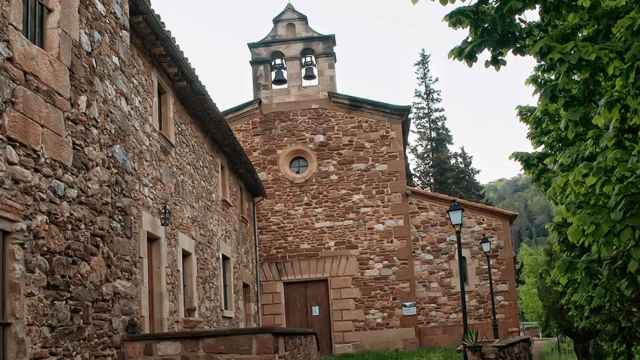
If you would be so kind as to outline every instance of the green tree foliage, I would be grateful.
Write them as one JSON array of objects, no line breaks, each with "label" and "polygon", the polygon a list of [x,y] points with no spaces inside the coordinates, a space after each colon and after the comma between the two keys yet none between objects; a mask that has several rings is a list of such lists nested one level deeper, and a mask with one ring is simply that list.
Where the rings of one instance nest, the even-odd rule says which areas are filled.
[{"label": "green tree foliage", "polygon": [[462,146],[459,151],[452,154],[451,161],[452,161],[453,175],[449,194],[458,197],[469,200],[480,201],[484,198],[482,185],[479,182],[476,177],[480,171],[473,167],[473,158]]},{"label": "green tree foliage", "polygon": [[413,176],[413,185],[435,192],[445,192],[449,191],[452,172],[449,147],[453,142],[452,137],[446,123],[446,117],[443,109],[440,105],[442,101],[441,91],[435,88],[438,81],[431,73],[430,64],[430,55],[423,49],[420,54],[419,60],[415,63],[415,73],[418,83],[414,93],[415,100],[412,106],[411,120],[415,128],[416,140],[410,145],[410,152],[416,161],[412,170]]},{"label": "green tree foliage", "polygon": [[546,332],[554,334],[562,334],[572,339],[575,354],[578,360],[601,359],[605,358],[598,342],[598,331],[592,319],[580,322],[575,320],[575,316],[571,315],[571,309],[565,301],[566,293],[553,272],[561,256],[556,244],[551,240],[545,248],[542,260],[543,264],[538,275],[537,288],[539,298],[543,306],[543,311],[542,325]]},{"label": "green tree foliage", "polygon": [[519,175],[510,179],[501,179],[484,185],[484,201],[499,207],[515,211],[519,214],[512,226],[512,231],[513,239],[517,245],[525,243],[535,247],[544,245],[548,234],[546,227],[552,220],[553,216],[553,210],[551,205],[544,195],[532,182],[530,177],[523,175]]},{"label": "green tree foliage", "polygon": [[542,303],[538,295],[538,283],[540,278],[540,274],[543,270],[545,265],[545,259],[542,247],[531,247],[523,243],[518,253],[518,257],[522,271],[521,277],[523,284],[518,288],[519,305],[526,321],[543,322],[544,314]]},{"label": "green tree foliage", "polygon": [[629,359],[640,354],[640,218],[640,85],[640,0],[476,0],[461,5],[447,15],[446,20],[452,28],[468,30],[468,36],[449,53],[454,58],[474,65],[485,50],[490,54],[484,65],[498,69],[505,64],[508,53],[533,57],[537,64],[529,80],[539,96],[537,106],[524,106],[519,109],[519,117],[529,128],[529,136],[536,151],[529,153],[518,153],[515,157],[555,206],[555,216],[550,228],[550,238],[554,240],[556,256],[550,276],[560,294],[557,300],[567,311],[571,322],[580,329],[591,327],[605,345],[610,358]]},{"label": "green tree foliage", "polygon": [[410,184],[427,190],[472,200],[482,200],[481,186],[475,177],[479,171],[472,167],[472,157],[462,148],[460,152],[454,153],[450,152],[449,146],[453,144],[453,139],[447,126],[444,110],[440,105],[442,101],[441,92],[435,87],[439,79],[432,75],[430,67],[430,55],[423,49],[420,54],[419,60],[415,63],[416,70],[415,72],[418,84],[414,94],[415,100],[413,104],[411,118],[417,137],[410,147],[410,152],[414,159],[414,164]]}]

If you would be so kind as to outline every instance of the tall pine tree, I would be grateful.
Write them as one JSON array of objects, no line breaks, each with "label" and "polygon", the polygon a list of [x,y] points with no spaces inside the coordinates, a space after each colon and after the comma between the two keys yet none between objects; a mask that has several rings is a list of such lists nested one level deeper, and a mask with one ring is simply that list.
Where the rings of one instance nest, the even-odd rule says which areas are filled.
[{"label": "tall pine tree", "polygon": [[414,159],[414,164],[412,174],[412,185],[427,190],[443,193],[448,193],[450,189],[450,181],[453,170],[451,166],[451,155],[448,146],[452,144],[452,137],[449,130],[446,126],[446,118],[444,109],[439,106],[442,100],[440,90],[434,88],[438,81],[431,73],[430,64],[430,55],[422,48],[419,59],[415,64],[418,84],[415,90],[411,118],[417,137],[410,147],[410,152]]},{"label": "tall pine tree", "polygon": [[439,105],[442,101],[441,92],[435,87],[439,79],[432,75],[430,67],[430,55],[423,49],[420,54],[420,58],[415,64],[418,84],[414,94],[415,100],[412,107],[411,121],[415,127],[414,132],[417,136],[409,148],[414,160],[413,164],[411,185],[427,190],[466,199],[479,201],[483,199],[481,186],[475,176],[480,172],[472,166],[472,156],[462,148],[459,152],[451,153],[449,147],[453,142],[452,136],[446,125],[446,118],[443,108]]}]

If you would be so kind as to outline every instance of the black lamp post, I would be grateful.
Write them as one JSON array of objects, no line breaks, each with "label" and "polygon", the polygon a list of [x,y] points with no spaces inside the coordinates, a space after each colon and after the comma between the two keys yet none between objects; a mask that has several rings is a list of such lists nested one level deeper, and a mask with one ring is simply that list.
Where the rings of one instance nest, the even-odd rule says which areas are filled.
[{"label": "black lamp post", "polygon": [[497,319],[496,315],[495,298],[492,279],[491,261],[490,257],[491,249],[491,240],[486,236],[484,236],[480,243],[482,251],[486,255],[488,268],[489,280],[490,291],[492,311],[492,325],[493,335],[495,339],[499,339],[499,331]]},{"label": "black lamp post", "polygon": [[[465,336],[468,332],[468,321],[466,301],[466,296],[464,279],[463,275],[465,271],[463,261],[461,233],[463,225],[463,216],[464,210],[456,199],[451,205],[447,213],[451,224],[454,228],[456,232],[458,263],[459,271],[460,291],[463,320],[463,341]],[[467,359],[466,349],[463,348],[463,359]]]}]

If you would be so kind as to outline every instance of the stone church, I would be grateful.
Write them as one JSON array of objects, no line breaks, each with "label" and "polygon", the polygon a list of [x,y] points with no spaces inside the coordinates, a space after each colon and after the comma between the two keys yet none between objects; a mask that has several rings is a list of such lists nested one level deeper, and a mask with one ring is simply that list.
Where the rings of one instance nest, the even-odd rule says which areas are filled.
[{"label": "stone church", "polygon": [[[91,360],[191,358],[235,354],[244,359],[318,358],[306,353],[316,341],[312,332],[281,327],[314,329],[323,353],[455,344],[461,335],[456,249],[445,213],[453,198],[407,187],[408,108],[337,93],[335,37],[311,30],[306,17],[289,5],[274,21],[274,28],[263,40],[250,44],[255,99],[223,113],[218,109],[186,57],[147,0],[5,0],[0,3],[0,360],[55,359]],[[516,214],[481,204],[461,201],[465,209],[464,248],[468,304],[471,326],[490,336],[489,274],[477,241],[485,235],[494,239],[493,274],[501,333],[518,332],[513,252],[509,228]]]},{"label": "stone church", "polygon": [[[406,146],[410,128],[409,107],[389,104],[339,93],[337,89],[336,40],[335,35],[323,35],[310,27],[307,17],[289,4],[273,21],[274,27],[264,39],[249,44],[255,99],[223,112],[255,167],[265,187],[266,196],[257,204],[261,288],[262,320],[264,325],[311,328],[318,332],[322,351],[338,353],[380,348],[406,348],[456,344],[461,337],[460,295],[454,232],[445,213],[454,198],[408,187]],[[487,266],[478,241],[485,235],[493,238],[494,250],[492,257],[500,330],[503,335],[518,332],[518,312],[510,225],[517,214],[481,204],[461,201],[465,210],[463,252],[467,266],[465,279],[471,327],[480,330],[482,336],[490,337],[490,305]]]}]

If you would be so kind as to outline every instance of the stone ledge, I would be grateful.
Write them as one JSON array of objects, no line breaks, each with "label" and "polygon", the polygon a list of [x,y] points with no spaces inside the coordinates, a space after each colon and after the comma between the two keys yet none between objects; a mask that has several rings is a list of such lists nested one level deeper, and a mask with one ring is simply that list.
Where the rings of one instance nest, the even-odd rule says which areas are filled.
[{"label": "stone ledge", "polygon": [[215,337],[222,337],[244,335],[280,335],[284,336],[299,335],[312,335],[317,336],[315,331],[309,329],[289,328],[267,327],[261,328],[249,328],[231,329],[209,330],[185,331],[147,334],[128,336],[123,339],[124,342],[159,340],[169,340],[192,339]]}]

